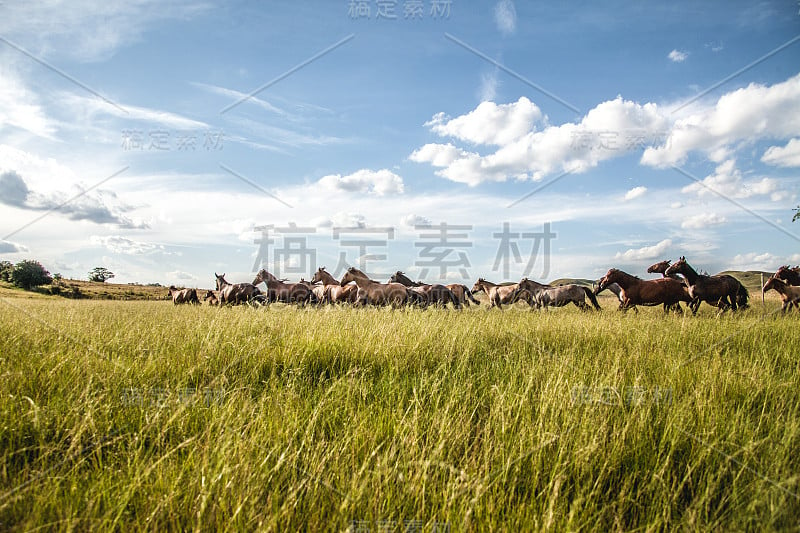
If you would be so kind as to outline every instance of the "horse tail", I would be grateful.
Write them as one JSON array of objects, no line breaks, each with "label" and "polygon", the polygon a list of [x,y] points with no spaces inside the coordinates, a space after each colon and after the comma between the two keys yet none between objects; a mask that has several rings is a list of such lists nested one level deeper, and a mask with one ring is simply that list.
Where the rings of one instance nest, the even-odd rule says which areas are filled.
[{"label": "horse tail", "polygon": [[478,305],[480,305],[480,301],[475,298],[472,293],[470,289],[464,285],[462,285],[464,292],[465,296],[474,303]]},{"label": "horse tail", "polygon": [[447,290],[449,295],[455,309],[461,309],[461,305],[459,299],[455,294],[454,292],[448,289]]},{"label": "horse tail", "polygon": [[601,310],[601,309],[594,293],[590,288],[586,287],[582,287],[587,296],[596,310]]}]

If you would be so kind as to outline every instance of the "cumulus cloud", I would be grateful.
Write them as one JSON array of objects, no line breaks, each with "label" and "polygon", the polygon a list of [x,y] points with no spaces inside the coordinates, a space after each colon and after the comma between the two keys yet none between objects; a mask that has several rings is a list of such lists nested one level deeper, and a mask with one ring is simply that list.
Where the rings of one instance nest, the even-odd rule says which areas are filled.
[{"label": "cumulus cloud", "polygon": [[669,239],[665,239],[654,245],[635,249],[631,248],[624,252],[619,252],[615,254],[615,259],[618,259],[626,261],[636,261],[653,259],[664,256],[666,252],[672,245],[672,241]]},{"label": "cumulus cloud", "polygon": [[430,225],[432,222],[426,217],[414,214],[409,214],[401,219],[401,224],[408,227],[413,227],[419,225]]},{"label": "cumulus cloud", "polygon": [[739,270],[763,270],[769,272],[773,272],[783,265],[792,265],[800,263],[800,254],[795,254],[787,256],[777,255],[767,252],[760,253],[758,252],[748,252],[750,253],[738,254],[731,259],[732,268]]},{"label": "cumulus cloud", "polygon": [[754,83],[740,89],[724,94],[712,107],[704,108],[674,122],[663,145],[647,147],[642,156],[641,163],[648,166],[665,167],[683,163],[690,152],[698,151],[718,162],[729,157],[732,151],[744,145],[751,144],[762,139],[787,139],[800,135],[800,73],[783,82],[768,86]]},{"label": "cumulus cloud", "polygon": [[190,273],[185,272],[183,271],[178,270],[166,273],[169,279],[174,279],[184,281],[188,281],[197,280],[198,278]]},{"label": "cumulus cloud", "polygon": [[17,253],[24,253],[30,251],[27,247],[10,241],[0,240],[0,253],[6,253],[10,254]]},{"label": "cumulus cloud", "polygon": [[708,227],[722,224],[728,221],[725,217],[712,213],[703,213],[686,218],[681,224],[681,227],[685,229],[703,229]]},{"label": "cumulus cloud", "polygon": [[117,235],[107,236],[97,236],[95,235],[90,237],[90,242],[94,245],[103,247],[114,253],[129,255],[144,255],[160,251],[164,251],[164,246],[146,242],[138,241]]},{"label": "cumulus cloud", "polygon": [[685,61],[688,57],[688,53],[674,49],[668,54],[668,58],[673,62],[677,62],[677,63]]},{"label": "cumulus cloud", "polygon": [[[591,110],[577,123],[567,123],[557,126],[549,125],[537,106],[524,97],[514,103],[498,105],[492,102],[483,102],[474,110],[464,115],[451,119],[440,113],[425,125],[435,133],[480,146],[500,146],[495,152],[485,155],[456,147],[451,143],[444,144],[430,143],[416,150],[409,156],[412,161],[430,164],[441,169],[435,174],[452,181],[474,185],[489,181],[504,181],[510,178],[538,180],[557,172],[583,172],[605,160],[623,155],[656,138],[667,129],[668,123],[655,104],[641,105],[618,97],[600,104]],[[536,122],[541,122],[541,129],[536,128]]]},{"label": "cumulus cloud", "polygon": [[495,23],[498,29],[503,35],[512,35],[516,30],[516,21],[517,17],[514,3],[510,0],[501,0],[495,5],[494,14]]},{"label": "cumulus cloud", "polygon": [[624,201],[629,201],[638,198],[642,196],[646,193],[648,189],[643,186],[638,186],[633,188],[626,192],[624,196]]},{"label": "cumulus cloud", "polygon": [[0,203],[22,209],[38,211],[54,211],[65,215],[72,220],[86,220],[100,224],[113,224],[123,228],[139,229],[148,227],[146,223],[129,218],[123,214],[133,209],[118,201],[114,193],[107,190],[95,190],[84,194],[84,189],[77,188],[71,195],[61,192],[56,192],[45,195],[30,190],[25,181],[16,171],[6,171],[0,175]]},{"label": "cumulus cloud", "polygon": [[800,138],[793,138],[783,147],[777,146],[773,146],[767,149],[761,159],[762,162],[775,166],[786,167],[800,167]]},{"label": "cumulus cloud", "polygon": [[386,169],[375,171],[367,169],[363,169],[351,174],[343,176],[339,174],[323,176],[318,182],[319,185],[333,191],[354,192],[382,196],[403,194],[404,190],[404,185],[402,177]]},{"label": "cumulus cloud", "polygon": [[7,126],[12,126],[26,130],[41,137],[52,138],[55,132],[55,126],[47,116],[34,93],[30,91],[12,70],[7,67],[0,67],[0,131]]},{"label": "cumulus cloud", "polygon": [[787,195],[786,191],[780,190],[778,180],[771,178],[752,179],[748,180],[744,179],[740,171],[735,164],[735,160],[728,160],[717,166],[714,173],[708,176],[699,182],[693,183],[682,188],[682,192],[696,194],[700,197],[709,196],[714,196],[714,191],[729,198],[737,198],[742,199],[762,195],[769,195],[773,201],[782,201]]}]

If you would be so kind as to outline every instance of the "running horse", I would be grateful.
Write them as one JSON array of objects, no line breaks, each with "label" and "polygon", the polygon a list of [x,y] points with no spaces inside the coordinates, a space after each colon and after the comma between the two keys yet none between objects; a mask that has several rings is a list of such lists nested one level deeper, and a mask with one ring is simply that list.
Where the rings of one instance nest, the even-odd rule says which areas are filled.
[{"label": "running horse", "polygon": [[458,297],[446,286],[439,284],[427,284],[420,282],[412,282],[402,271],[398,271],[390,277],[390,282],[400,283],[421,295],[424,299],[424,306],[431,305],[445,307],[448,303],[452,303],[455,309],[461,309],[461,305]]},{"label": "running horse", "polygon": [[800,286],[800,267],[790,268],[788,265],[780,267],[773,277],[777,277],[777,278],[787,282],[790,286]]},{"label": "running horse", "polygon": [[548,285],[541,284],[527,278],[524,278],[518,283],[520,291],[526,290],[531,294],[538,307],[560,307],[572,303],[584,311],[591,309],[586,303],[586,299],[588,298],[596,310],[602,310],[594,294],[590,288],[575,284],[562,285],[555,287]]},{"label": "running horse", "polygon": [[679,260],[670,266],[665,273],[667,275],[679,273],[684,276],[686,285],[692,300],[690,307],[695,315],[702,301],[720,309],[723,313],[729,308],[735,311],[739,308],[746,309],[749,295],[747,290],[740,282],[730,275],[722,274],[711,276],[698,274],[686,261],[685,257],[681,256]]},{"label": "running horse", "polygon": [[313,296],[312,289],[303,283],[286,283],[285,280],[279,280],[272,274],[264,269],[262,269],[257,274],[253,281],[253,285],[257,285],[263,282],[267,285],[267,302],[297,303],[303,305],[310,302],[312,303],[316,300]]},{"label": "running horse", "polygon": [[793,306],[800,312],[800,286],[793,286],[774,275],[768,279],[761,291],[765,293],[771,289],[773,289],[778,292],[782,300],[782,306],[781,310],[784,315],[788,307],[789,311]]},{"label": "running horse", "polygon": [[637,305],[651,306],[662,305],[666,314],[671,307],[681,301],[688,302],[692,300],[685,285],[678,280],[668,277],[652,280],[644,280],[613,267],[600,281],[597,292],[601,291],[613,283],[617,283],[622,289],[623,300],[621,308],[624,312],[631,308],[635,310]]},{"label": "running horse", "polygon": [[[456,297],[461,306],[469,307],[470,301],[480,306],[480,302],[475,298],[469,288],[462,284],[448,284],[443,286],[452,292]],[[401,283],[409,287],[418,287],[427,285],[421,282],[414,282],[401,271],[397,271],[391,278],[391,281]]]},{"label": "running horse", "polygon": [[[684,280],[676,273],[671,274],[667,275],[666,271],[671,265],[671,260],[667,259],[654,264],[647,268],[647,273],[660,273],[664,277],[669,277],[682,281]],[[675,304],[677,305],[676,312],[682,312],[682,309],[680,309],[680,304]]]},{"label": "running horse", "polygon": [[216,289],[219,295],[218,298],[220,306],[228,304],[235,305],[248,302],[255,297],[262,293],[254,284],[244,283],[231,284],[224,279],[225,274],[219,275],[215,272],[216,282]]},{"label": "running horse", "polygon": [[325,270],[325,267],[319,267],[310,281],[315,284],[321,282],[323,287],[322,297],[321,302],[334,304],[337,303],[353,303],[356,301],[357,291],[357,285],[346,285],[342,286],[332,275]]},{"label": "running horse", "polygon": [[407,302],[417,300],[411,292],[409,288],[399,283],[389,283],[385,284],[372,280],[361,271],[354,267],[349,267],[340,281],[340,285],[344,286],[353,281],[358,286],[355,305],[391,305],[396,308],[406,304]]},{"label": "running horse", "polygon": [[489,302],[489,308],[496,307],[502,310],[502,304],[512,304],[522,300],[527,302],[532,306],[536,305],[532,301],[534,296],[526,290],[520,290],[519,283],[504,285],[499,285],[488,281],[480,277],[475,283],[471,290],[472,294],[482,291],[486,292]]}]

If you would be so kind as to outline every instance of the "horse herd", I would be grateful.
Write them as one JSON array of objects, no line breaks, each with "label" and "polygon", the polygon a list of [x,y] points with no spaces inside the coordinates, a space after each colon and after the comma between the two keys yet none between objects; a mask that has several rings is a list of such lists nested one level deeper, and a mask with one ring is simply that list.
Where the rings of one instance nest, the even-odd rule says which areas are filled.
[{"label": "horse herd", "polygon": [[[642,306],[663,306],[665,312],[682,312],[681,301],[695,314],[703,301],[722,312],[730,309],[734,311],[748,307],[749,292],[738,280],[727,274],[709,275],[700,274],[689,265],[684,256],[674,263],[668,260],[657,263],[648,268],[648,273],[660,273],[662,278],[644,280],[615,268],[611,269],[591,288],[579,284],[547,285],[525,278],[516,283],[495,284],[480,277],[471,289],[461,284],[429,284],[413,281],[399,270],[385,283],[374,281],[356,267],[349,267],[340,281],[321,267],[316,271],[311,281],[287,282],[262,269],[251,283],[229,283],[223,275],[216,274],[216,292],[208,290],[202,299],[212,305],[269,304],[276,302],[301,305],[350,304],[354,306],[370,305],[400,307],[408,305],[424,308],[429,306],[444,307],[450,303],[456,309],[470,306],[470,302],[481,305],[474,295],[481,291],[486,294],[490,308],[523,301],[533,308],[560,307],[571,303],[583,310],[601,309],[596,297],[602,291],[609,290],[618,296],[620,309],[624,311]],[[773,289],[781,295],[783,312],[794,306],[800,312],[800,267],[783,266],[764,284],[763,292]],[[200,303],[196,289],[178,289],[171,285],[168,292],[174,304]]]}]

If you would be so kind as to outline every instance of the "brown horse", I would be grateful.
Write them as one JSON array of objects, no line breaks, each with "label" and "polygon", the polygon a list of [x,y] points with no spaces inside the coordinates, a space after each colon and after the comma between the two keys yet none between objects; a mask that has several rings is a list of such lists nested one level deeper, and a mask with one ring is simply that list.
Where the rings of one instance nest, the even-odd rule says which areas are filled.
[{"label": "brown horse", "polygon": [[787,265],[785,266],[781,266],[778,270],[773,276],[787,282],[789,285],[796,286],[800,286],[800,267],[791,268]]},{"label": "brown horse", "polygon": [[[662,277],[670,277],[682,281],[682,279],[679,275],[674,273],[669,275],[666,274],[667,269],[671,266],[671,260],[667,259],[654,264],[647,268],[647,273],[658,273],[662,274]],[[677,307],[674,310],[682,314],[682,309],[680,308],[680,304],[676,304]]]},{"label": "brown horse", "polygon": [[[475,298],[469,288],[462,284],[448,284],[444,286],[452,292],[458,300],[460,305],[463,306],[469,307],[470,301],[480,306],[480,302]],[[402,271],[398,271],[392,276],[391,281],[401,283],[409,287],[421,286],[426,284],[419,282],[411,281]]]},{"label": "brown horse", "polygon": [[457,296],[446,286],[439,284],[427,284],[419,282],[412,282],[402,271],[398,271],[390,277],[390,282],[400,283],[409,288],[422,295],[424,299],[424,306],[432,305],[439,307],[446,307],[447,303],[452,303],[455,309],[461,309],[461,305]]},{"label": "brown horse", "polygon": [[652,306],[663,305],[665,313],[669,311],[669,307],[674,305],[681,301],[690,302],[691,298],[684,284],[677,280],[669,277],[646,281],[617,269],[611,268],[600,281],[598,292],[613,283],[617,283],[622,289],[623,300],[621,309],[625,311],[638,305]]},{"label": "brown horse", "polygon": [[183,289],[178,289],[174,286],[170,286],[168,290],[168,295],[172,298],[174,306],[175,305],[187,303],[198,304],[200,303],[196,293],[196,289],[191,289],[187,288]]},{"label": "brown horse", "polygon": [[296,303],[303,305],[310,302],[314,303],[316,300],[311,289],[305,283],[286,283],[285,280],[279,280],[275,276],[262,268],[257,274],[253,281],[253,285],[257,285],[263,282],[267,285],[267,303],[279,302],[286,303]]},{"label": "brown horse", "polygon": [[208,289],[203,299],[204,301],[208,301],[209,305],[215,306],[219,305],[219,301],[217,297],[213,291]]},{"label": "brown horse", "polygon": [[600,310],[601,308],[592,290],[587,287],[575,284],[562,285],[555,287],[548,285],[541,284],[527,278],[523,278],[519,283],[520,290],[526,290],[533,295],[533,299],[538,307],[560,307],[572,303],[584,311],[592,309],[586,303],[586,298],[588,298],[596,310]]},{"label": "brown horse", "polygon": [[395,308],[417,299],[409,289],[400,283],[392,283],[384,284],[370,279],[361,271],[354,267],[349,267],[339,284],[343,286],[352,281],[357,285],[358,289],[356,299],[356,305],[391,305]]},{"label": "brown horse", "polygon": [[317,283],[321,282],[323,285],[323,296],[321,301],[325,303],[355,303],[358,289],[356,285],[349,285],[341,286],[339,282],[329,273],[325,269],[325,267],[320,267],[313,276],[312,283]]},{"label": "brown horse", "polygon": [[769,278],[762,289],[764,293],[772,289],[779,293],[783,303],[781,309],[784,315],[788,307],[790,311],[793,305],[800,312],[800,286],[793,286],[774,275]]},{"label": "brown horse", "polygon": [[224,279],[225,274],[219,275],[215,273],[216,281],[216,288],[219,294],[219,299],[220,305],[232,304],[235,305],[249,302],[249,301],[262,293],[254,284],[245,283],[231,284]]},{"label": "brown horse", "polygon": [[472,294],[482,291],[486,293],[490,303],[489,308],[496,307],[502,309],[502,304],[512,304],[522,300],[528,302],[531,306],[532,296],[527,290],[520,290],[519,283],[504,285],[498,285],[479,277],[471,290]]},{"label": "brown horse", "polygon": [[668,268],[665,273],[667,275],[679,273],[684,276],[686,285],[692,300],[690,306],[695,315],[702,301],[719,308],[723,312],[730,308],[735,311],[739,308],[746,308],[749,295],[745,287],[737,280],[730,275],[720,274],[712,276],[698,274],[686,261],[683,256]]}]

